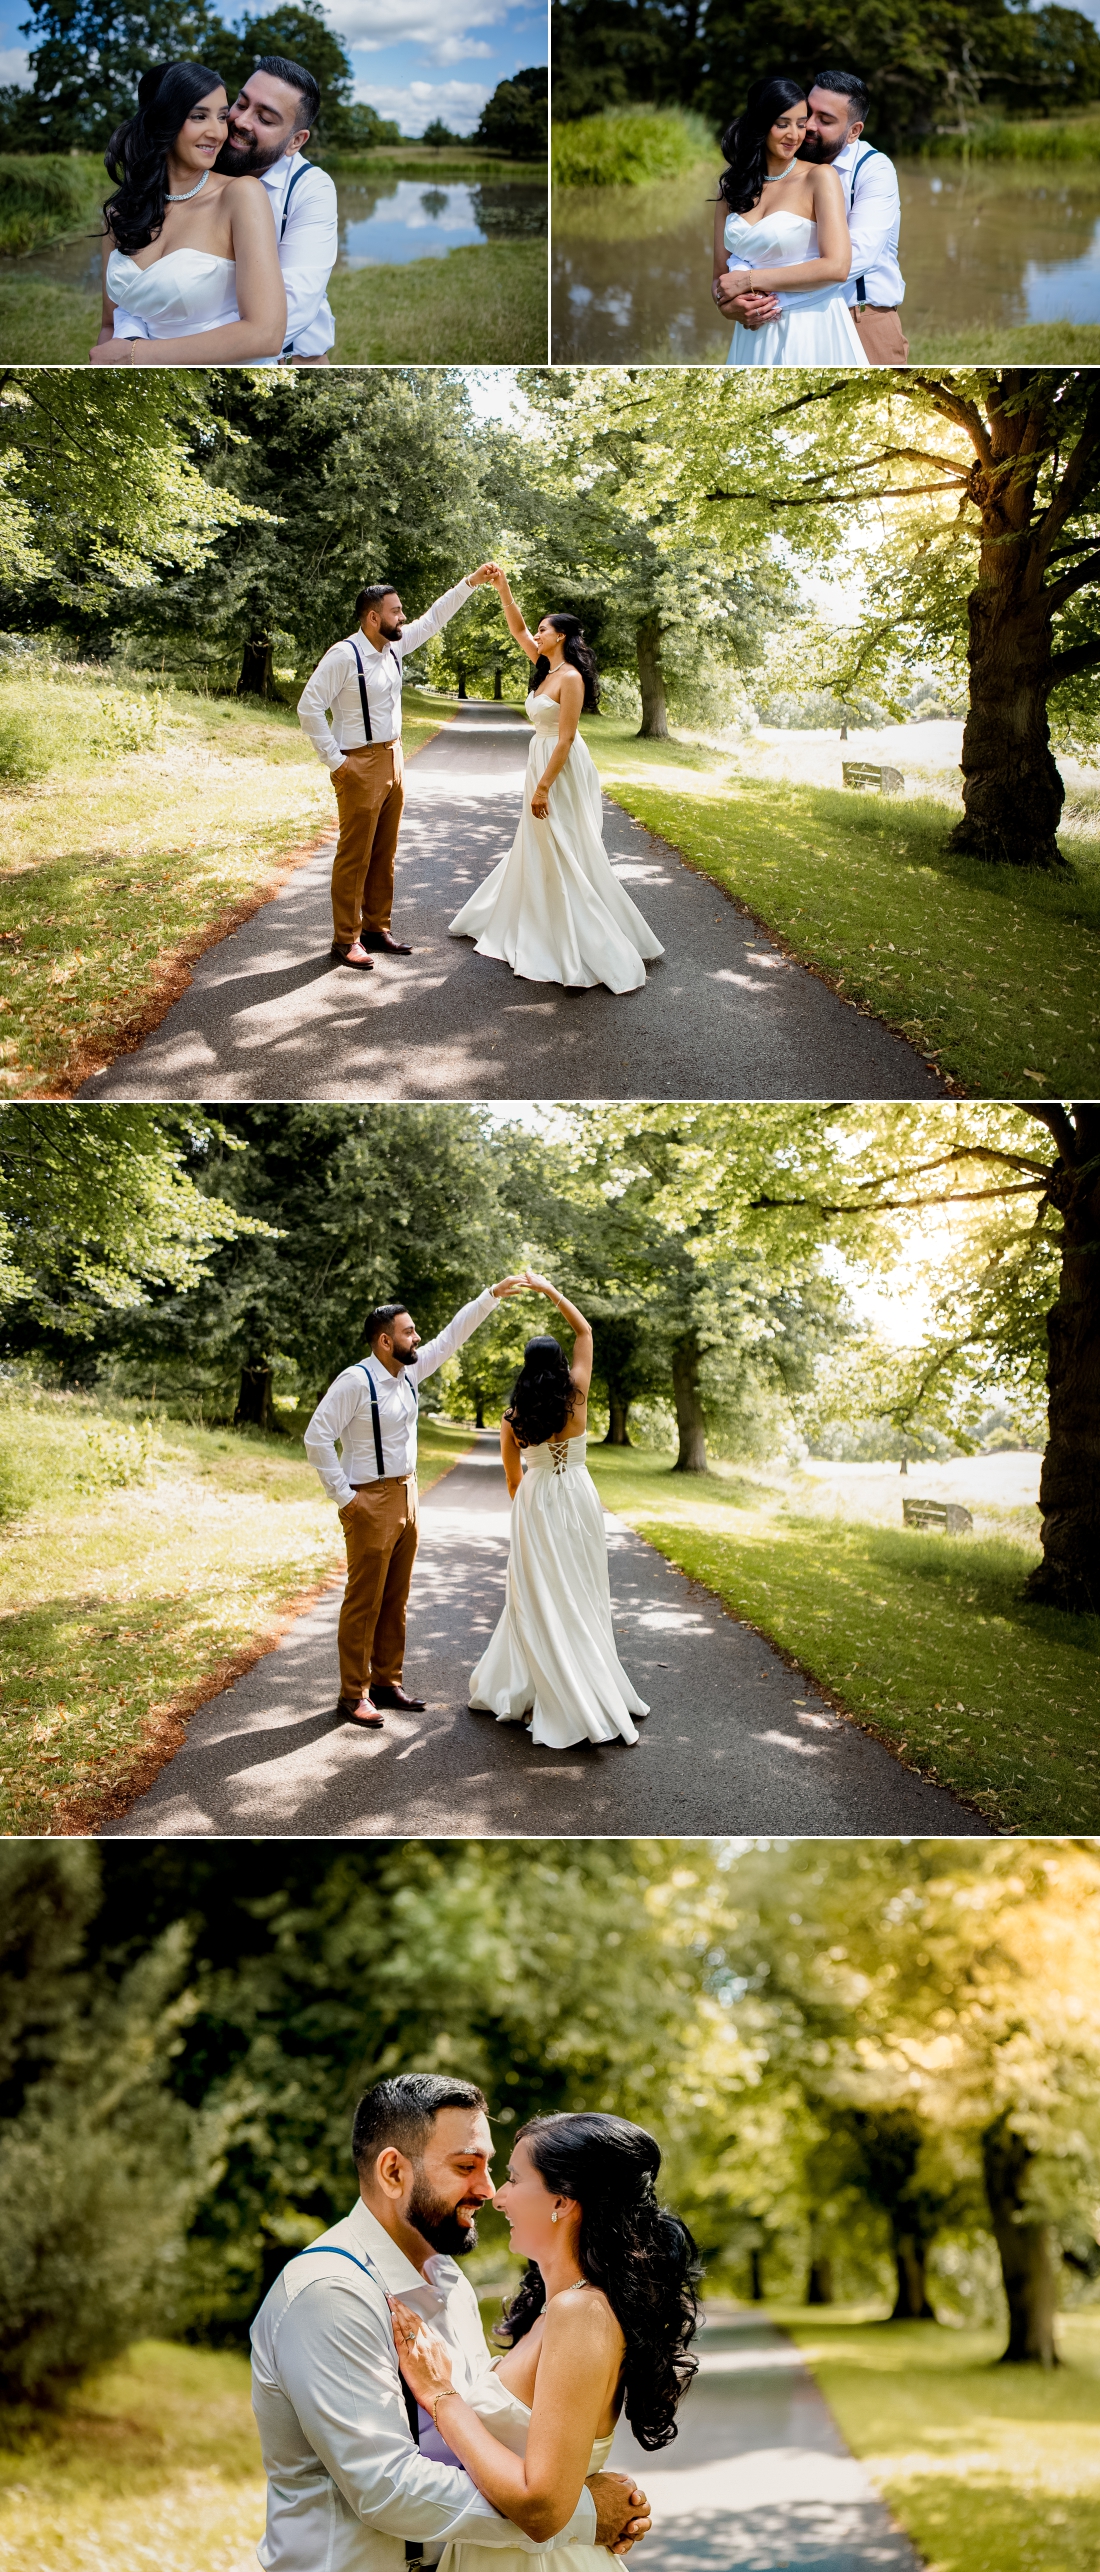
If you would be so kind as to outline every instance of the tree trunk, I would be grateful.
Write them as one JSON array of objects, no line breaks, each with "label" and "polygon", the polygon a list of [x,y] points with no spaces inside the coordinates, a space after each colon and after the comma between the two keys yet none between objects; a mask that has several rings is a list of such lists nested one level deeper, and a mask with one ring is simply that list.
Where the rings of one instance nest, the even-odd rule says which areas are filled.
[{"label": "tree trunk", "polygon": [[811,2257],[806,2294],[807,2306],[828,2306],[834,2302],[833,2276],[831,2259],[826,2253]]},{"label": "tree trunk", "polygon": [[1100,1106],[1077,1106],[1074,1115],[1074,1163],[1060,1157],[1052,1173],[1047,1194],[1062,1216],[1065,1228],[1058,1298],[1048,1317],[1049,1438],[1042,1465],[1039,1501],[1043,1560],[1026,1582],[1026,1596],[1074,1613],[1100,1610]]},{"label": "tree trunk", "polygon": [[925,2267],[927,2244],[914,2229],[901,2229],[896,2223],[892,2228],[897,2287],[891,2320],[935,2320],[935,2314],[927,2295]]},{"label": "tree trunk", "polygon": [[962,748],[964,818],[952,832],[950,845],[960,852],[986,860],[1054,871],[1066,867],[1056,840],[1065,791],[1050,750],[1047,701],[1051,683],[1050,624],[1022,611],[1022,603],[1006,595],[1004,573],[995,583],[982,579],[969,600],[970,697]]},{"label": "tree trunk", "polygon": [[982,2143],[985,2180],[1009,2313],[1009,2338],[1001,2363],[1034,2363],[1048,2369],[1059,2363],[1054,2336],[1056,2286],[1049,2225],[1036,2220],[1025,2205],[1024,2186],[1033,2155],[1025,2139],[1013,2131],[1003,2115],[985,2133]]},{"label": "tree trunk", "polygon": [[467,696],[466,683],[466,669],[464,661],[459,661],[457,665],[457,693],[460,701],[465,701]]},{"label": "tree trunk", "polygon": [[707,1459],[704,1420],[698,1393],[698,1376],[701,1359],[697,1344],[691,1339],[678,1342],[673,1353],[673,1387],[679,1438],[679,1449],[674,1470],[686,1473],[707,1473]]},{"label": "tree trunk", "polygon": [[762,2250],[757,2246],[750,2251],[750,2293],[753,2304],[764,2302],[764,2290],[762,2260]]},{"label": "tree trunk", "polygon": [[627,1423],[631,1397],[623,1397],[609,1389],[609,1424],[604,1443],[627,1448],[633,1444],[628,1436]]},{"label": "tree trunk", "polygon": [[498,664],[494,671],[494,681],[493,694],[494,702],[502,702],[502,670]]},{"label": "tree trunk", "polygon": [[664,739],[669,736],[664,681],[660,656],[660,627],[657,618],[653,617],[639,623],[636,629],[636,650],[642,701],[642,718],[638,737]]},{"label": "tree trunk", "polygon": [[234,1417],[236,1425],[255,1425],[265,1430],[269,1422],[273,1378],[271,1367],[260,1360],[243,1366],[241,1372],[238,1400]]},{"label": "tree trunk", "polygon": [[478,1386],[475,1390],[474,1398],[475,1404],[475,1425],[480,1429],[484,1427],[484,1406],[485,1396],[482,1388]]},{"label": "tree trunk", "polygon": [[273,646],[268,638],[259,634],[244,643],[241,672],[237,684],[237,696],[256,696],[267,699],[271,690]]}]

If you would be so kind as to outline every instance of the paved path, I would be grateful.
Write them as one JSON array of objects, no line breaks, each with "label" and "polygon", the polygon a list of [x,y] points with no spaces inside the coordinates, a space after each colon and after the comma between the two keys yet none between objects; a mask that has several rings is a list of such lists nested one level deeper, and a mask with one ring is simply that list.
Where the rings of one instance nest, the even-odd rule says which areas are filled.
[{"label": "paved path", "polygon": [[365,1732],[335,1719],[338,1585],[250,1673],[193,1717],[185,1745],[125,1817],[104,1827],[108,1836],[317,1835],[350,1836],[629,1835],[637,1834],[982,1835],[986,1826],[945,1791],[918,1778],[792,1676],[776,1655],[616,1518],[608,1521],[613,1602],[622,1659],[651,1708],[637,1746],[585,1744],[561,1753],[534,1748],[524,1728],[467,1711],[466,1682],[501,1609],[507,1556],[508,1504],[495,1433],[483,1432],[473,1450],[423,1498],[421,1543],[411,1596],[406,1685],[428,1702],[423,1716],[388,1715],[384,1733]]},{"label": "paved path", "polygon": [[944,1085],[919,1054],[875,1019],[863,1017],[754,928],[720,892],[614,806],[607,810],[607,843],[617,869],[667,949],[642,991],[622,997],[527,983],[447,934],[447,921],[511,843],[530,733],[518,709],[470,703],[409,765],[394,925],[416,948],[408,960],[379,959],[370,978],[331,964],[330,846],[290,877],[275,898],[197,963],[190,988],[141,1047],[83,1086],[80,1097],[200,1100],[430,1098],[941,1097]]},{"label": "paved path", "polygon": [[833,2416],[793,2343],[765,2318],[746,2313],[704,2329],[699,2343],[701,2372],[683,2404],[676,2442],[656,2455],[645,2455],[621,2423],[610,2460],[612,2466],[637,2472],[654,2507],[654,2527],[636,2561],[646,2572],[766,2572],[919,2572],[919,2559],[907,2537],[898,2530],[862,2467],[847,2448]]}]

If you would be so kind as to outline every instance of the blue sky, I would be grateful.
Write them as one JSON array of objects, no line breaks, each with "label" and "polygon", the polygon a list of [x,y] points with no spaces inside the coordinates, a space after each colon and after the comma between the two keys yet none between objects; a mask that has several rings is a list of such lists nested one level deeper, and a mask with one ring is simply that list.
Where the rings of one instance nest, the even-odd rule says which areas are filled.
[{"label": "blue sky", "polygon": [[[356,95],[398,120],[404,133],[415,136],[437,115],[460,134],[475,129],[483,103],[501,79],[547,59],[547,11],[543,0],[422,0],[328,0],[331,22],[347,46],[356,72]],[[0,0],[0,83],[24,77],[25,49],[17,29],[26,12],[26,0]],[[232,23],[240,13],[233,0],[223,0],[224,16]]]}]

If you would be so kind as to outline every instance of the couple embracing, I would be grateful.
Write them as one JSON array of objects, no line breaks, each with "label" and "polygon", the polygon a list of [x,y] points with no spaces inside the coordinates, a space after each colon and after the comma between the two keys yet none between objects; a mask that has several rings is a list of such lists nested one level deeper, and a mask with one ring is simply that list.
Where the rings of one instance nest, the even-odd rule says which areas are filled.
[{"label": "couple embracing", "polygon": [[817,74],[808,92],[785,75],[762,78],[750,90],[745,109],[721,138],[727,165],[720,180],[715,220],[713,297],[721,313],[736,322],[727,362],[731,366],[855,366],[904,364],[909,355],[898,312],[905,290],[898,263],[900,198],[896,174],[888,156],[862,140],[870,93],[853,73],[827,70]]},{"label": "couple embracing", "polygon": [[473,939],[478,954],[508,963],[518,977],[580,989],[602,984],[618,995],[644,986],[646,965],[664,950],[611,868],[603,843],[602,796],[597,770],[579,730],[581,714],[599,707],[596,662],[575,614],[545,614],[532,634],[499,565],[487,562],[460,581],[410,624],[395,586],[382,580],[361,589],[355,603],[356,630],[326,651],[299,698],[299,721],[333,778],[340,826],[332,873],[333,961],[360,972],[373,971],[373,953],[405,956],[412,952],[391,930],[395,862],[404,801],[401,720],[404,658],[436,635],[486,582],[496,588],[509,629],[534,670],[524,707],[532,734],[520,819],[511,848],[448,925],[452,937]]},{"label": "couple embracing", "polygon": [[[350,2215],[286,2264],[252,2326],[253,2398],[268,2484],[267,2523],[258,2558],[267,2572],[403,2572],[407,2564],[473,2572],[607,2572],[606,2553],[624,2554],[650,2527],[648,2504],[632,2478],[606,2470],[615,2427],[623,2412],[642,2447],[659,2450],[676,2435],[675,2412],[692,2379],[698,2266],[689,2232],[655,2197],[660,2150],[648,2132],[609,2114],[577,2113],[535,2118],[517,2135],[504,2185],[491,2180],[492,2142],[484,2095],[470,2082],[414,2073],[382,2081],[359,2102],[352,2132],[360,2195]],[[528,2269],[499,2326],[506,2353],[494,2363],[484,2340],[476,2296],[458,2263],[476,2244],[476,2215],[492,2199]]]}]

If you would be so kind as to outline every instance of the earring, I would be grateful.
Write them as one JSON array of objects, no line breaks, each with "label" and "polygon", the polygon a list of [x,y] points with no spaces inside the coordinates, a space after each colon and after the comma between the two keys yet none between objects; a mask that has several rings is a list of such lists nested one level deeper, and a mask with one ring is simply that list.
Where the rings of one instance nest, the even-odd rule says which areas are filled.
[{"label": "earring", "polygon": [[556,2224],[558,2220],[558,2213],[556,2210],[551,2213],[551,2220],[552,2224]]}]

